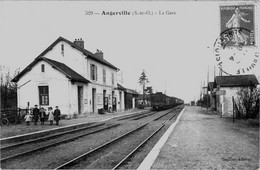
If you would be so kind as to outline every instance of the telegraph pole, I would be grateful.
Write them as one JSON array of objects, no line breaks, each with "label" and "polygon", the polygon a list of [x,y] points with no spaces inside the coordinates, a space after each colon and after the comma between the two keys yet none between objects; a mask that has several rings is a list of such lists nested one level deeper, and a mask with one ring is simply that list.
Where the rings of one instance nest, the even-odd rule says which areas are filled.
[{"label": "telegraph pole", "polygon": [[202,82],[201,80],[200,89],[200,100],[201,110],[202,108],[202,98],[201,100],[202,92]]},{"label": "telegraph pole", "polygon": [[207,91],[206,89],[207,93],[206,95],[207,103],[207,111],[208,109],[208,90],[209,76],[209,67],[208,65],[207,76]]}]

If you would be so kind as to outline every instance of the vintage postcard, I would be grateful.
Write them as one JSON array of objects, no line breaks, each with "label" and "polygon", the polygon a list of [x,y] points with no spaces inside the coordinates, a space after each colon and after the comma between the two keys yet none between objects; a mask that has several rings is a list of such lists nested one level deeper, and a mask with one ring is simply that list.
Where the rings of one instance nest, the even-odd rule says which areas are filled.
[{"label": "vintage postcard", "polygon": [[164,170],[221,169],[259,169],[259,139],[260,81],[259,32],[260,4],[259,0],[139,0],[93,0],[89,1],[81,0],[39,0],[14,1],[0,0],[0,161],[0,169],[98,169]]}]

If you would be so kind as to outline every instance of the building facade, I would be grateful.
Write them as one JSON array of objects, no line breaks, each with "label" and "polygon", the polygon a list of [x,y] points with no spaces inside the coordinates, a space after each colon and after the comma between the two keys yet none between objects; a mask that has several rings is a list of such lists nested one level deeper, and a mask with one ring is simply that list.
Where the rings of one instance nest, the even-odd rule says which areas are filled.
[{"label": "building facade", "polygon": [[104,109],[107,111],[115,111],[124,110],[124,96],[121,90],[117,88],[117,82],[116,75],[119,69],[104,59],[103,52],[98,50],[95,54],[89,51],[84,49],[84,41],[81,39],[77,39],[73,42],[70,41],[62,37],[60,37],[54,42],[44,51],[29,65],[18,75],[12,80],[18,84],[18,107],[21,108],[32,107],[36,104],[42,107],[46,108],[50,106],[54,107],[58,106],[63,114],[71,115],[74,114],[85,115],[91,113],[97,113],[99,109]]},{"label": "building facade", "polygon": [[118,89],[123,91],[124,95],[124,106],[126,110],[137,108],[138,108],[138,104],[137,100],[138,100],[139,93],[134,90],[126,88],[119,84],[118,85]]},{"label": "building facade", "polygon": [[[231,98],[234,98],[234,102],[236,102],[238,96],[237,92],[242,88],[256,87],[259,84],[257,79],[256,79],[255,75],[238,75],[236,76],[216,76],[214,82],[214,89],[212,90],[211,97],[209,98],[213,98],[211,104],[211,108],[216,108],[217,112],[221,114],[223,116],[229,117],[233,116],[233,99]],[[215,104],[212,103],[215,102]]]}]

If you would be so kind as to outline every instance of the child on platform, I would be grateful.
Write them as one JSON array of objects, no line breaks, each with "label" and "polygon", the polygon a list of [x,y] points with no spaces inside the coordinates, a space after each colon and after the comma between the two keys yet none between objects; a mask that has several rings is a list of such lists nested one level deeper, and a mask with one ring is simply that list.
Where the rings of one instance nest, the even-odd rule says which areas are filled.
[{"label": "child on platform", "polygon": [[31,117],[30,112],[28,112],[26,116],[25,114],[25,121],[27,126],[30,125],[31,118],[32,116]]}]

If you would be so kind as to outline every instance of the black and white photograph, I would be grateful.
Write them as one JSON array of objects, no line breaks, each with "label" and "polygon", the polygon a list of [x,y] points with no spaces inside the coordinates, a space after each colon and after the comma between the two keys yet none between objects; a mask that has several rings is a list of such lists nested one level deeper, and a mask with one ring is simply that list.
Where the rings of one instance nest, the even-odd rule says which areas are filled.
[{"label": "black and white photograph", "polygon": [[97,1],[72,0],[53,1],[37,0],[21,1],[10,1],[2,0],[0,4],[0,158],[1,169],[75,169],[99,170],[116,169],[156,170],[233,169],[244,169],[255,170],[259,169],[259,129],[260,95],[259,19],[260,7],[259,1],[211,0],[173,0],[163,1],[155,0],[115,1],[111,0]]}]

